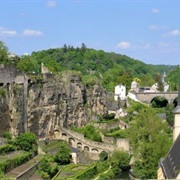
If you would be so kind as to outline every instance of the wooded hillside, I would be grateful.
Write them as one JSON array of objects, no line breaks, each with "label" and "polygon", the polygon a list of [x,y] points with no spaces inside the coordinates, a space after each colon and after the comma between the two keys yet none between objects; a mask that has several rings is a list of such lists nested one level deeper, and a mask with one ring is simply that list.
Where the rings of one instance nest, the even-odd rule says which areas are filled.
[{"label": "wooded hillside", "polygon": [[[58,73],[64,70],[71,70],[78,71],[82,74],[82,79],[85,85],[92,85],[96,83],[100,83],[109,91],[114,91],[114,86],[120,83],[125,84],[129,91],[130,85],[134,78],[138,78],[140,81],[140,86],[151,86],[157,81],[157,76],[161,77],[164,71],[165,71],[168,75],[170,71],[173,74],[173,69],[175,69],[175,66],[160,65],[156,65],[146,64],[139,60],[134,59],[122,54],[117,54],[113,52],[106,52],[102,50],[98,50],[87,48],[83,42],[81,47],[76,47],[70,46],[65,44],[62,48],[58,48],[45,50],[34,52],[29,56],[23,56],[19,58],[17,57],[11,58],[11,62],[7,60],[6,56],[7,49],[3,43],[0,46],[4,47],[2,53],[4,57],[0,59],[1,63],[3,62],[8,63],[15,62],[20,70],[27,72],[40,72],[41,63],[44,63],[45,66],[49,68],[50,71],[54,73]],[[166,78],[172,81],[175,85],[177,82],[173,75],[170,75],[173,78]]]}]

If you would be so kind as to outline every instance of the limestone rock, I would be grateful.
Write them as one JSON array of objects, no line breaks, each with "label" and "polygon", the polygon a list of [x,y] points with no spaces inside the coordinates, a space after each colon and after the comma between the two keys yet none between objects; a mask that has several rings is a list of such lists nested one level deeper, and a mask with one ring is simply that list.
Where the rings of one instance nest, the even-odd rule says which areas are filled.
[{"label": "limestone rock", "polygon": [[40,137],[44,138],[47,134],[52,135],[55,129],[61,126],[67,127],[74,126],[80,127],[85,125],[89,121],[91,121],[94,116],[99,115],[103,115],[107,114],[106,97],[106,93],[101,86],[97,85],[88,89],[84,87],[79,76],[76,74],[70,73],[66,73],[61,76],[59,76],[44,74],[42,79],[39,81],[28,76],[28,83],[25,89],[26,84],[16,84],[12,83],[6,87],[2,87],[6,90],[6,98],[1,98],[0,105],[0,112],[1,116],[0,123],[0,132],[9,131],[15,136],[19,133],[24,132],[27,124],[27,130],[33,132]]}]

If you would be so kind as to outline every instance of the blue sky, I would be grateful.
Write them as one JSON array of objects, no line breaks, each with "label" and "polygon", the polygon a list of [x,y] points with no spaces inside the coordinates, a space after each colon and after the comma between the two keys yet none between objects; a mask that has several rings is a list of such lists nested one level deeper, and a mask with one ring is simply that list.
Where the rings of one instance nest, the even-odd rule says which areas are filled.
[{"label": "blue sky", "polygon": [[101,49],[107,52],[113,52],[126,55],[144,62],[148,64],[155,64],[176,65],[180,64],[180,6],[180,0],[95,0],[0,0],[0,40],[3,41],[10,51],[18,55],[23,55],[23,53],[27,53],[31,54],[34,51],[52,48],[63,47],[64,44],[71,45],[80,47],[82,43],[85,43],[88,48]]}]

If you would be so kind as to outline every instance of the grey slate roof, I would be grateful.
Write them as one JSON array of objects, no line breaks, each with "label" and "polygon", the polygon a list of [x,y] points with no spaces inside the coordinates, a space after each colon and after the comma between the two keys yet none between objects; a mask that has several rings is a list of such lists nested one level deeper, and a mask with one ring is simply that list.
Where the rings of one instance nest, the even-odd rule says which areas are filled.
[{"label": "grey slate roof", "polygon": [[180,113],[180,106],[176,106],[176,107],[173,111],[173,113],[178,114]]},{"label": "grey slate roof", "polygon": [[71,146],[70,147],[71,152],[77,153],[81,151],[80,150]]},{"label": "grey slate roof", "polygon": [[180,174],[180,134],[179,134],[176,140],[172,146],[169,152],[166,157],[166,158],[163,159],[160,163],[161,166],[165,175],[165,178],[168,179],[175,179],[177,176],[179,172]]}]

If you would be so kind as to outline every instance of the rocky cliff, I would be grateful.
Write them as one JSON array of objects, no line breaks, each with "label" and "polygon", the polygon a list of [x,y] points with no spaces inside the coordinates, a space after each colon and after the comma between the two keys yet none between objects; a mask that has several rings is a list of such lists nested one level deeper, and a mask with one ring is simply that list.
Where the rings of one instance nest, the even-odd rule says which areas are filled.
[{"label": "rocky cliff", "polygon": [[4,131],[10,131],[14,135],[16,135],[27,130],[35,133],[40,137],[44,137],[49,134],[53,134],[55,129],[61,126],[68,127],[73,126],[77,126],[79,127],[85,125],[89,121],[96,117],[97,114],[104,115],[107,113],[106,98],[106,93],[103,88],[97,85],[93,87],[89,88],[85,88],[82,83],[79,75],[72,73],[65,73],[60,76],[57,76],[49,74],[44,75],[43,78],[39,79],[28,76],[27,81],[24,81],[24,83],[18,84],[13,83],[4,85],[0,90],[5,92],[5,97],[3,93],[0,94],[0,131],[1,135]]}]

